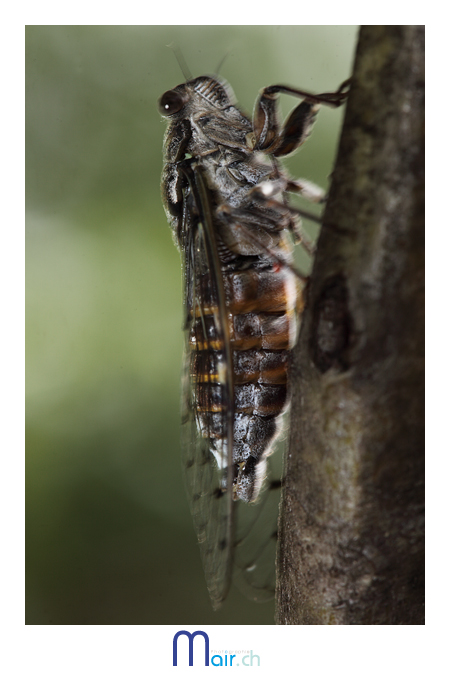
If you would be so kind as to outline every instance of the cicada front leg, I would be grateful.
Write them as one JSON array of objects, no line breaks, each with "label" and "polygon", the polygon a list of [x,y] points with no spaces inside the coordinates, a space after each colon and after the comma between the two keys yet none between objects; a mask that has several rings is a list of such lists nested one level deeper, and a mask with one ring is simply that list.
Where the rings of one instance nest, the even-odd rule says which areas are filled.
[{"label": "cicada front leg", "polygon": [[186,177],[180,169],[181,163],[184,159],[186,151],[191,135],[191,128],[188,120],[181,120],[178,124],[174,125],[166,134],[164,146],[164,164],[161,182],[161,188],[163,203],[167,218],[171,226],[176,245],[182,248],[183,238],[182,226],[186,204],[183,198],[183,191],[187,184]]},{"label": "cicada front leg", "polygon": [[[285,199],[283,206],[277,199],[278,195],[288,193],[298,194],[312,203],[324,203],[326,196],[322,188],[304,179],[291,179],[278,170],[278,163],[276,158],[288,155],[300,147],[310,135],[317,114],[321,104],[337,108],[347,100],[350,80],[346,80],[336,92],[315,95],[302,90],[282,85],[275,85],[267,87],[262,90],[255,106],[253,122],[254,149],[272,156],[274,165],[275,177],[256,186],[250,191],[254,198],[263,200],[266,206],[277,209],[287,208],[293,216],[290,228],[297,242],[301,242],[309,252],[313,252],[313,246],[309,244],[301,228],[301,216],[320,223],[320,219],[314,215],[288,205]],[[278,99],[280,92],[304,99],[291,113],[284,124],[280,125],[278,114]]]},{"label": "cicada front leg", "polygon": [[[262,90],[255,106],[253,121],[255,144],[255,149],[277,157],[285,156],[296,150],[306,139],[310,133],[320,106],[322,104],[332,107],[339,107],[345,102],[348,95],[349,79],[335,92],[315,95],[302,90],[283,85],[275,85],[267,87]],[[280,127],[278,116],[278,97],[280,92],[304,99],[291,113],[284,124]]]}]

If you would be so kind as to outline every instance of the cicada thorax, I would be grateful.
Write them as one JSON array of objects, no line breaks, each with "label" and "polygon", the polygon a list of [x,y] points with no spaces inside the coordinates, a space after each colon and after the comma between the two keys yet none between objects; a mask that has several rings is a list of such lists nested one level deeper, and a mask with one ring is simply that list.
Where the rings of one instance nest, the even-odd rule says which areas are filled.
[{"label": "cicada thorax", "polygon": [[[266,473],[266,461],[281,426],[281,416],[288,404],[288,376],[289,354],[295,343],[301,294],[298,279],[290,269],[260,256],[240,256],[221,265],[227,315],[227,326],[232,364],[226,363],[223,333],[218,324],[219,309],[214,287],[210,286],[208,273],[197,277],[197,296],[203,298],[204,304],[192,324],[189,337],[191,356],[190,371],[195,391],[195,403],[197,419],[203,436],[209,438],[210,448],[223,475],[224,489],[228,489],[226,477],[228,451],[226,411],[233,407],[232,461],[233,465],[233,499],[248,502],[256,500]],[[233,401],[229,401],[225,384],[226,370],[232,367],[233,389]],[[291,255],[286,250],[286,241],[281,239],[279,257]]]}]

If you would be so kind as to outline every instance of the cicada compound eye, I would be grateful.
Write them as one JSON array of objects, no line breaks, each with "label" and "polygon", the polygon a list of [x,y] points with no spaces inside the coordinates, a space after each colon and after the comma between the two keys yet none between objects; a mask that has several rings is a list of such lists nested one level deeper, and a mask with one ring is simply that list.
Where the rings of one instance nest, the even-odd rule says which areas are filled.
[{"label": "cicada compound eye", "polygon": [[186,102],[186,99],[181,93],[174,90],[169,90],[163,94],[159,101],[159,109],[161,114],[167,116],[173,115],[181,110],[184,106]]}]

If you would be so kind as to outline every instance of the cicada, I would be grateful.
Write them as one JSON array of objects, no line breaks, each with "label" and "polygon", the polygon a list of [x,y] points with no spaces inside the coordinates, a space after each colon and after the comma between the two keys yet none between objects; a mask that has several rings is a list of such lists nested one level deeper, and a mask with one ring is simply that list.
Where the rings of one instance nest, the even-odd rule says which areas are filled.
[{"label": "cicada", "polygon": [[[293,245],[304,240],[297,211],[288,204],[288,193],[296,193],[316,202],[323,200],[323,192],[308,181],[290,178],[278,159],[295,151],[307,139],[321,103],[335,107],[345,102],[347,83],[334,93],[315,95],[284,85],[269,86],[259,93],[252,120],[237,107],[229,85],[217,77],[203,76],[188,80],[163,94],[158,108],[169,124],[165,135],[162,192],[166,214],[183,259],[185,351],[182,400],[183,462],[191,511],[201,550],[207,584],[214,609],[226,598],[232,576],[233,563],[244,543],[250,541],[254,552],[241,563],[241,578],[258,589],[253,595],[257,599],[273,594],[273,581],[258,578],[256,560],[267,546],[251,538],[270,497],[266,468],[289,404],[288,371],[289,357],[296,340],[303,301],[304,278],[294,268]],[[301,99],[283,125],[278,121],[278,97],[281,92]],[[267,537],[274,541],[274,532],[268,530]]]}]

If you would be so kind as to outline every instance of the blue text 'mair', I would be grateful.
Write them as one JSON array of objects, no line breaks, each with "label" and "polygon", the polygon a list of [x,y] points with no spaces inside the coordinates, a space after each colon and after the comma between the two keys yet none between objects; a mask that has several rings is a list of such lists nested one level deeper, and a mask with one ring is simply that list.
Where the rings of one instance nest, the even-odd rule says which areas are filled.
[{"label": "blue text 'mair'", "polygon": [[174,635],[173,642],[173,666],[178,666],[178,638],[185,635],[188,639],[189,657],[189,666],[193,666],[194,656],[194,639],[197,635],[203,637],[205,650],[204,661],[205,666],[213,665],[214,666],[225,666],[242,665],[247,666],[260,665],[260,657],[251,651],[247,653],[241,658],[234,654],[229,653],[219,654],[213,654],[210,658],[209,637],[207,633],[199,630],[192,633],[185,630],[181,630]]}]

